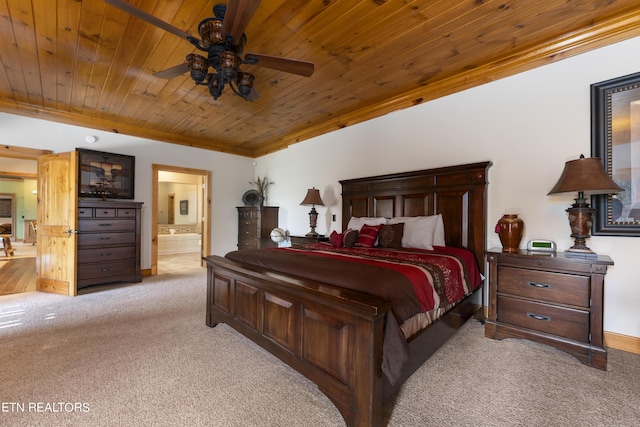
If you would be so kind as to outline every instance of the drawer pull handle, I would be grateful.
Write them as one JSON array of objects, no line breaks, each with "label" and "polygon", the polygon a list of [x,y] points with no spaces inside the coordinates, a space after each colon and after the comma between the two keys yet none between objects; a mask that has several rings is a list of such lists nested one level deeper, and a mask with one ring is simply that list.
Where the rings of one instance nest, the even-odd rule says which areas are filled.
[{"label": "drawer pull handle", "polygon": [[108,272],[109,270],[109,268],[104,268],[99,270],[102,272]]},{"label": "drawer pull handle", "polygon": [[103,223],[99,224],[100,227],[104,227],[111,226],[113,225],[110,223]]},{"label": "drawer pull handle", "polygon": [[551,288],[552,286],[548,284],[533,282],[528,282],[528,285],[531,286],[538,288]]},{"label": "drawer pull handle", "polygon": [[532,313],[527,313],[527,316],[531,318],[536,320],[551,321],[551,317],[547,316],[540,315]]},{"label": "drawer pull handle", "polygon": [[111,253],[103,253],[99,255],[103,257],[106,256],[111,256]]}]

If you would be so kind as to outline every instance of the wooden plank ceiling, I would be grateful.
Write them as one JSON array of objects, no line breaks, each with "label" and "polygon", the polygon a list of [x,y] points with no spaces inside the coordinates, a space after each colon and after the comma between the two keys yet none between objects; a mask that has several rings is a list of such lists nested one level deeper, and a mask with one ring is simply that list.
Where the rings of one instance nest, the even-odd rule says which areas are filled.
[{"label": "wooden plank ceiling", "polygon": [[[624,39],[640,35],[640,2],[636,0],[263,0],[246,29],[247,43],[244,51],[315,62],[315,73],[309,78],[245,64],[241,68],[256,75],[254,86],[261,97],[249,103],[228,89],[215,101],[204,86],[196,86],[187,73],[169,80],[155,77],[154,73],[184,62],[186,54],[199,52],[185,40],[141,20],[99,0],[0,0],[0,111],[252,157],[256,157],[318,135]],[[198,22],[213,15],[212,6],[219,1],[175,0],[128,0],[134,6],[197,37]]]}]

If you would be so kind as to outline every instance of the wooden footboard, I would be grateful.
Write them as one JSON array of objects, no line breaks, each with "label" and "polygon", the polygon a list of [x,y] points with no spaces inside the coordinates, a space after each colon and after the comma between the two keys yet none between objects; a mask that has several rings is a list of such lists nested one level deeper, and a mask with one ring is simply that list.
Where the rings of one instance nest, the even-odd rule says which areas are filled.
[{"label": "wooden footboard", "polygon": [[221,322],[226,323],[314,382],[323,393],[335,404],[349,426],[378,426],[382,424],[382,413],[385,402],[414,371],[444,342],[453,334],[472,313],[467,304],[458,305],[448,316],[432,325],[430,332],[412,339],[410,358],[403,376],[393,387],[381,371],[384,324],[384,316],[392,308],[388,301],[369,295],[303,279],[293,278],[256,268],[244,266],[221,257],[212,256],[205,258],[208,267],[207,286],[207,325],[212,327]]},{"label": "wooden footboard", "polygon": [[319,388],[336,406],[349,426],[377,426],[381,424],[383,400],[383,375],[381,370],[384,316],[392,307],[387,300],[307,280],[289,278],[264,271],[243,267],[219,256],[205,257],[208,269],[207,286],[207,325],[214,326],[219,322],[226,323],[270,352],[317,384]]}]

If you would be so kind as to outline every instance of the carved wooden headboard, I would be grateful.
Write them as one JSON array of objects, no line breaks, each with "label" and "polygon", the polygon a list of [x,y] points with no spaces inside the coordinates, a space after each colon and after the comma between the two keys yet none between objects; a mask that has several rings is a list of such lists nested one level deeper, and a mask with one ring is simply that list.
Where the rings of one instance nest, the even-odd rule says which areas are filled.
[{"label": "carved wooden headboard", "polygon": [[465,247],[474,252],[480,266],[484,266],[484,253],[486,249],[486,198],[487,172],[492,162],[483,162],[455,166],[340,181],[342,188],[342,211],[343,231],[347,226],[350,217],[378,217],[417,216],[442,214],[445,227],[445,239],[447,246]]}]

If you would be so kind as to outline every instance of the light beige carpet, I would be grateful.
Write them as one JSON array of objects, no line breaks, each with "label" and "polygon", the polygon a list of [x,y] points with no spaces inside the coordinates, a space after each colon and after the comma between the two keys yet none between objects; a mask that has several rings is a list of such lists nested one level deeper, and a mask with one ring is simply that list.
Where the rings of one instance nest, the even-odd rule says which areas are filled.
[{"label": "light beige carpet", "polygon": [[[89,293],[73,298],[34,292],[0,297],[0,425],[64,426],[344,426],[342,418],[330,401],[310,382],[224,324],[209,329],[205,324],[205,270],[182,274],[165,274],[145,279],[141,284],[92,288]],[[520,340],[494,341],[483,337],[483,326],[471,320],[406,383],[393,403],[386,408],[385,424],[392,426],[636,426],[640,417],[640,356],[611,350],[608,373],[584,366],[574,358],[552,348]]]}]

